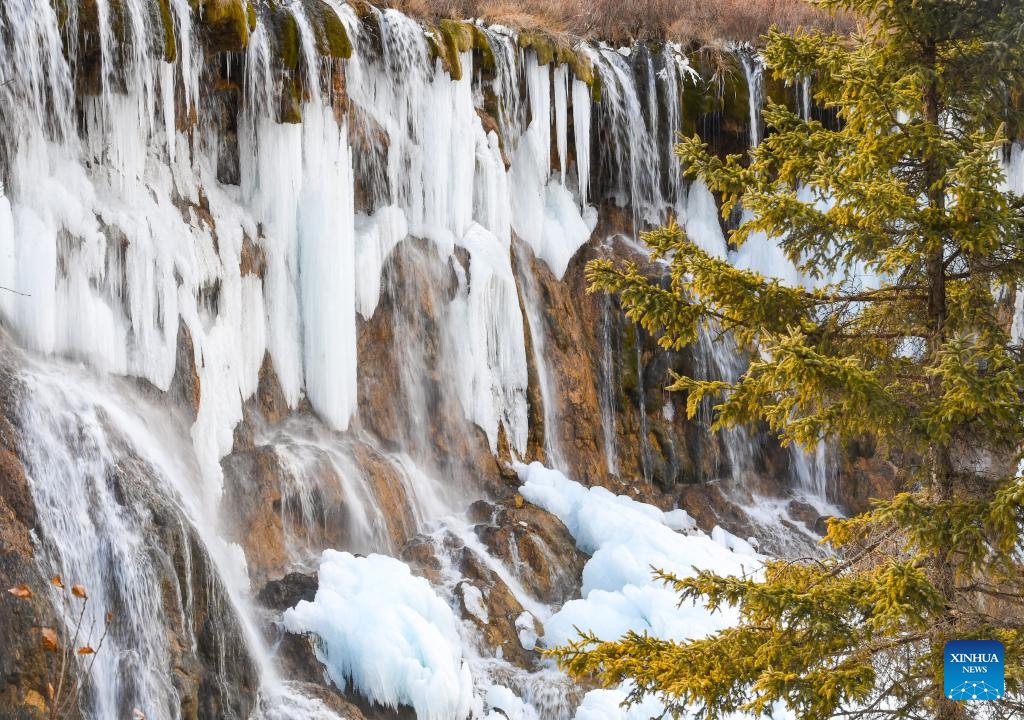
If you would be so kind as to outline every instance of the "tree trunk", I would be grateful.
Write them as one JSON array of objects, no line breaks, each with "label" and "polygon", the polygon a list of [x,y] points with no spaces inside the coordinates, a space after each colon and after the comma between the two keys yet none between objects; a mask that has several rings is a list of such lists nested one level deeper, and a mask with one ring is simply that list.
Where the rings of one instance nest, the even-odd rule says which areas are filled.
[{"label": "tree trunk", "polygon": [[[929,354],[934,361],[945,340],[945,326],[947,318],[946,273],[945,263],[946,239],[941,231],[930,228],[925,238],[928,293]],[[933,652],[943,653],[946,641],[955,639],[956,609],[955,568],[951,560],[937,555],[931,561],[932,580],[936,589],[945,599],[945,612],[928,634]],[[955,494],[955,480],[950,448],[946,443],[933,443],[929,445],[930,483],[930,502],[938,504],[952,500]],[[936,156],[933,148],[927,148],[924,159],[924,179],[929,208],[939,216],[945,213],[946,197],[943,180],[945,174],[942,159]],[[926,125],[938,129],[941,117],[939,88],[935,74],[937,70],[937,53],[934,44],[925,47],[925,64],[932,73],[932,80],[926,87],[922,111]],[[965,716],[963,705],[945,698],[941,677],[934,677],[935,720],[962,720]],[[941,394],[941,386],[938,377],[929,382],[932,400],[937,402]]]}]

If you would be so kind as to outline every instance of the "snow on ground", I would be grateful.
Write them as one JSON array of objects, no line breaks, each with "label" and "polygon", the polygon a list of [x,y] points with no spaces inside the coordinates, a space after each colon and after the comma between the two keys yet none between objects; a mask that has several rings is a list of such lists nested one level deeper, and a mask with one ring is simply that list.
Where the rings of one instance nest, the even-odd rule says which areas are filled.
[{"label": "snow on ground", "polygon": [[[737,614],[730,610],[713,614],[692,602],[679,605],[679,595],[652,578],[652,567],[683,576],[693,575],[695,568],[714,570],[723,574],[743,575],[758,572],[761,559],[747,542],[715,527],[710,537],[696,529],[695,522],[680,510],[667,512],[599,487],[587,488],[536,462],[518,466],[522,497],[559,517],[574,538],[579,549],[591,555],[583,571],[582,598],[568,602],[545,622],[543,644],[549,648],[578,638],[578,630],[592,631],[603,639],[615,639],[631,630],[673,640],[703,637],[736,623]],[[575,720],[637,720],[660,716],[663,708],[655,697],[627,710],[619,705],[627,695],[625,687],[588,692],[576,713]]]},{"label": "snow on ground", "polygon": [[283,614],[285,627],[293,633],[314,632],[324,641],[318,655],[333,682],[343,690],[350,679],[356,690],[372,701],[390,708],[408,704],[415,709],[418,720],[459,720],[468,716],[474,699],[469,665],[464,661],[457,622],[451,607],[439,597],[424,578],[413,576],[408,566],[393,558],[377,554],[357,558],[348,552],[324,551],[319,570],[319,587],[313,602],[303,601]]}]

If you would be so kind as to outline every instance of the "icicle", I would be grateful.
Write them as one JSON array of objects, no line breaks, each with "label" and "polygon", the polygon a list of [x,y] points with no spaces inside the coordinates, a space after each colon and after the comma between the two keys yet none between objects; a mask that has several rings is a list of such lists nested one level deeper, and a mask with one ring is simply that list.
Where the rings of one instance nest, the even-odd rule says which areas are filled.
[{"label": "icicle", "polygon": [[567,154],[567,113],[568,107],[567,103],[568,89],[568,68],[564,65],[558,65],[554,71],[554,106],[557,150],[558,154],[561,183],[565,185]]},{"label": "icicle", "polygon": [[574,141],[576,162],[579,203],[581,208],[587,208],[590,176],[590,165],[591,143],[590,133],[591,125],[591,97],[590,88],[583,82],[574,78],[572,82],[572,98]]},{"label": "icicle", "polygon": [[303,346],[307,393],[314,408],[336,429],[345,431],[356,408],[355,240],[352,163],[344,129],[336,125],[331,108],[309,103],[304,108],[304,180],[298,215],[299,241],[299,277],[303,327]]}]

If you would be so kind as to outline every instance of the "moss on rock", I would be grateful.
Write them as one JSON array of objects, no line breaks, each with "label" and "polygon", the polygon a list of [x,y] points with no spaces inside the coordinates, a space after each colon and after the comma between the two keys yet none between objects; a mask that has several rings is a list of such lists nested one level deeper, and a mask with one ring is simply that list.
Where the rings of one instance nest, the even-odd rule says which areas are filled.
[{"label": "moss on rock", "polygon": [[164,59],[168,62],[175,62],[177,55],[176,40],[173,19],[169,4],[169,0],[157,0],[159,8],[161,20],[164,32]]},{"label": "moss on rock", "polygon": [[240,52],[247,47],[250,32],[248,4],[247,0],[189,0],[191,6],[204,29],[209,49],[215,52]]},{"label": "moss on rock", "polygon": [[596,80],[593,65],[589,56],[569,46],[560,46],[558,49],[558,60],[559,64],[567,64],[576,78],[589,86],[593,87]]},{"label": "moss on rock", "polygon": [[552,63],[556,56],[556,43],[550,36],[536,31],[524,31],[519,33],[518,40],[518,44],[520,48],[531,50],[536,54],[539,65],[543,66]]},{"label": "moss on rock", "polygon": [[489,72],[493,72],[496,68],[496,62],[492,47],[486,33],[480,26],[474,24],[470,26],[472,29],[472,46],[479,56],[483,69]]},{"label": "moss on rock", "polygon": [[469,23],[448,19],[440,21],[436,29],[438,35],[447,59],[447,68],[453,80],[460,80],[463,76],[463,70],[461,60],[461,53],[472,50],[474,46],[473,26]]},{"label": "moss on rock", "polygon": [[353,46],[345,26],[335,11],[325,3],[318,0],[306,4],[307,12],[315,35],[317,50],[321,55],[338,59],[347,59],[352,56]]},{"label": "moss on rock", "polygon": [[299,29],[295,17],[287,10],[280,12],[277,27],[278,53],[284,68],[293,72],[297,68],[301,55],[301,44]]},{"label": "moss on rock", "polygon": [[440,60],[443,70],[449,74],[454,80],[460,80],[463,76],[461,61],[457,47],[439,27],[432,25],[424,25],[424,31],[427,42],[429,55],[431,60]]}]

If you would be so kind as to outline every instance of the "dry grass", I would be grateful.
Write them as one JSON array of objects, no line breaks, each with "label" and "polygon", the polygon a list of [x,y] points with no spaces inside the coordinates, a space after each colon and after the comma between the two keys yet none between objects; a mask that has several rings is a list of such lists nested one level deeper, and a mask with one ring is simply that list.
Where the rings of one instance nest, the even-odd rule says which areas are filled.
[{"label": "dry grass", "polygon": [[800,26],[844,30],[853,25],[848,17],[834,18],[803,0],[392,0],[390,4],[414,16],[427,17],[481,18],[489,22],[505,24],[520,29],[546,31],[550,33],[567,33],[588,38],[622,42],[652,39],[670,39],[715,45],[725,41],[756,41],[774,24],[787,31]]}]

